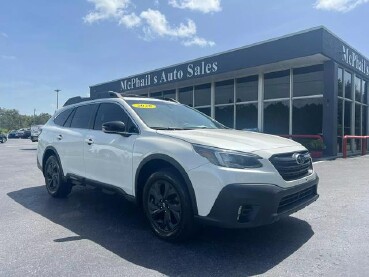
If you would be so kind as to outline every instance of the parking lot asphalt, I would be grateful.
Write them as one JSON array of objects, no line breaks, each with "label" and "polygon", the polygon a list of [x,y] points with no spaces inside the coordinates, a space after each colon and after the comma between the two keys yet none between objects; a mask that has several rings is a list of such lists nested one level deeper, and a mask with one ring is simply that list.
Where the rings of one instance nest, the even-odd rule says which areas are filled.
[{"label": "parking lot asphalt", "polygon": [[75,187],[68,199],[53,199],[46,192],[43,177],[36,165],[37,143],[16,139],[0,145],[0,276],[206,276],[248,276],[252,275],[281,276],[368,276],[369,268],[369,156],[315,163],[315,168],[320,176],[319,199],[310,206],[272,225],[244,230],[227,230],[207,227],[201,228],[193,239],[180,244],[166,243],[156,238],[149,229],[139,209],[118,195],[106,194],[91,188]]}]

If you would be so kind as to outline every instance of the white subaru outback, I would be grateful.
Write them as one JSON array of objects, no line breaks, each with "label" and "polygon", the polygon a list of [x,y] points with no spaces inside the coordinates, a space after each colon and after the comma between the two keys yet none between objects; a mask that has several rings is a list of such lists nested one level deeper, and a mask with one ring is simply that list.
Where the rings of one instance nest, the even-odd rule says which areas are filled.
[{"label": "white subaru outback", "polygon": [[305,148],[292,140],[265,134],[230,129],[194,109],[169,99],[157,99],[138,97],[124,97],[116,93],[102,94],[96,99],[71,98],[45,125],[39,138],[37,162],[44,175],[47,190],[52,197],[67,197],[74,185],[91,185],[122,193],[126,198],[135,202],[142,208],[154,233],[161,238],[172,241],[184,239],[193,232],[196,222],[200,221],[219,226],[233,228],[245,228],[269,224],[310,204],[318,198],[317,187],[319,178],[313,169],[311,157]]}]

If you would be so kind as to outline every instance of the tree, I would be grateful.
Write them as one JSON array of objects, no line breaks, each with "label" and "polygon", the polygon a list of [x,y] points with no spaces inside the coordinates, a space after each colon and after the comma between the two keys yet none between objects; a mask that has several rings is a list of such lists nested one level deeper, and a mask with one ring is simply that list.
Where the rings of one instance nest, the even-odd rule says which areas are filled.
[{"label": "tree", "polygon": [[12,130],[23,128],[28,128],[32,126],[30,125],[42,125],[46,123],[51,117],[51,115],[47,113],[42,113],[38,115],[34,116],[28,115],[21,115],[18,110],[12,109],[10,109],[0,108],[0,132],[8,132]]}]

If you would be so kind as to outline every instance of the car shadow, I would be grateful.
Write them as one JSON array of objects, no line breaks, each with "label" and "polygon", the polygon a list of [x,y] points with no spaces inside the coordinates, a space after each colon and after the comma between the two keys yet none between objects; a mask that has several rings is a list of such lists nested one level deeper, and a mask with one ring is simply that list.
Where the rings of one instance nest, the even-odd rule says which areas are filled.
[{"label": "car shadow", "polygon": [[125,200],[122,196],[103,193],[99,190],[80,187],[75,187],[68,199],[54,199],[48,195],[44,186],[37,186],[8,193],[9,197],[26,208],[72,231],[76,236],[58,238],[53,241],[57,243],[69,242],[84,239],[90,240],[100,245],[124,259],[137,265],[154,270],[169,276],[187,275],[198,276],[245,276],[265,273],[277,265],[296,251],[312,237],[314,233],[310,225],[306,222],[293,217],[288,217],[274,224],[253,229],[235,230],[230,230],[208,227],[202,227],[193,239],[179,244],[167,243],[156,238],[151,232],[140,210],[133,204]]}]

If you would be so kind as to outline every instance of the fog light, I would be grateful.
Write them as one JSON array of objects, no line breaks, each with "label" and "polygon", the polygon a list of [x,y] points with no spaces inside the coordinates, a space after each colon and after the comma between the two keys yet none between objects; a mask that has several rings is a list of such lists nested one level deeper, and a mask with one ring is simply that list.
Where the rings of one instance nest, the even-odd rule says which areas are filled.
[{"label": "fog light", "polygon": [[251,219],[253,212],[253,206],[249,205],[243,205],[239,207],[238,212],[237,221],[241,223],[249,222]]}]

